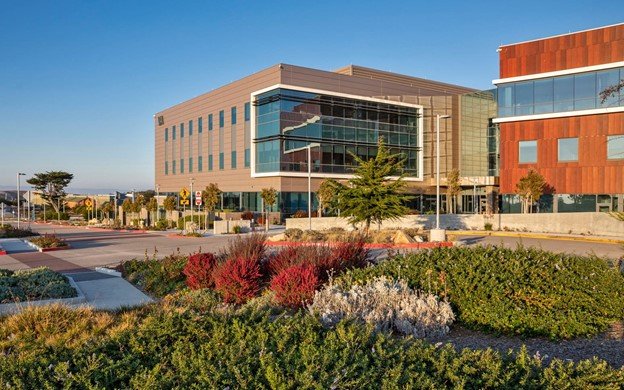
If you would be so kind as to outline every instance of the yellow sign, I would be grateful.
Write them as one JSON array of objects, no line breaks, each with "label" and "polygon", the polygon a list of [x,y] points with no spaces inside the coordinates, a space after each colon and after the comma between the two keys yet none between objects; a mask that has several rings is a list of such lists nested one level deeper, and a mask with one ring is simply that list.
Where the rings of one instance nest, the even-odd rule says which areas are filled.
[{"label": "yellow sign", "polygon": [[186,206],[184,205],[190,205],[190,200],[188,199],[180,199],[180,205]]},{"label": "yellow sign", "polygon": [[93,203],[91,199],[86,199],[84,203],[84,205],[88,208],[92,207],[93,205]]},{"label": "yellow sign", "polygon": [[189,197],[190,193],[188,189],[186,188],[182,188],[182,189],[179,193],[180,197],[183,199],[187,199]]}]

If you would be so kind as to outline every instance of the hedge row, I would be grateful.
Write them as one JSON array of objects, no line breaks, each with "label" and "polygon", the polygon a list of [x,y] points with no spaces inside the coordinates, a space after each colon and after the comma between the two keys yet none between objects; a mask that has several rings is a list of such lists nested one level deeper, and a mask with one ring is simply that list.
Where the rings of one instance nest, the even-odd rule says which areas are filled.
[{"label": "hedge row", "polygon": [[[501,355],[491,350],[456,352],[451,346],[437,347],[412,338],[396,338],[352,322],[342,322],[334,329],[325,329],[315,317],[300,313],[294,317],[228,313],[220,314],[214,311],[200,312],[188,308],[162,309],[154,305],[144,317],[128,319],[138,311],[117,314],[114,320],[97,317],[88,312],[70,312],[61,308],[44,308],[48,311],[36,317],[32,311],[2,321],[0,333],[11,331],[13,338],[3,337],[0,346],[0,385],[4,388],[161,388],[311,389],[324,388],[376,389],[420,388],[619,388],[624,385],[624,371],[609,368],[606,363],[595,360],[575,364],[555,360],[548,365],[522,351],[517,355]],[[71,317],[71,324],[80,324],[83,333],[96,328],[98,337],[86,337],[80,342],[62,342],[72,330],[52,326]],[[29,319],[42,317],[49,318],[47,328],[41,328],[33,334]],[[201,292],[202,300],[197,307],[217,304],[206,301],[206,292]]]},{"label": "hedge row", "polygon": [[448,297],[460,322],[469,327],[488,331],[529,336],[540,335],[556,339],[592,335],[604,330],[613,322],[624,318],[624,277],[604,259],[553,253],[535,249],[520,248],[512,249],[479,246],[468,248],[456,248],[435,249],[397,257],[368,268],[352,270],[338,281],[346,285],[365,282],[382,275],[406,280],[411,287],[433,293],[443,298]]}]

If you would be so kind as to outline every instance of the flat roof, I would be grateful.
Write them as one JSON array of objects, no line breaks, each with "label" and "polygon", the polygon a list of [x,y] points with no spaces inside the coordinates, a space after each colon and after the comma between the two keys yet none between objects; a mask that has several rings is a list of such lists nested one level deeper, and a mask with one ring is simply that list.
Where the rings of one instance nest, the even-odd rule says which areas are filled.
[{"label": "flat roof", "polygon": [[566,33],[539,38],[513,43],[500,45],[499,48],[504,47],[517,45],[527,43],[539,41],[563,36],[576,34],[586,32],[597,30],[604,29],[617,26],[624,25],[624,22],[620,23],[598,27]]}]

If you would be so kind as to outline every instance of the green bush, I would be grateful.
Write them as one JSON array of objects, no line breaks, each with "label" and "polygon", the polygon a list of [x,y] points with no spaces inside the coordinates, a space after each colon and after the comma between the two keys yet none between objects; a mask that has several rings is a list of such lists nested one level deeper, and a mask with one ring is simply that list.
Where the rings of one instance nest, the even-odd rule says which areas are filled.
[{"label": "green bush", "polygon": [[189,258],[178,253],[172,254],[161,259],[151,258],[147,258],[143,260],[132,259],[121,263],[120,268],[125,278],[132,283],[138,285],[147,292],[156,296],[161,297],[185,287],[185,276],[182,272]]},{"label": "green bush", "polygon": [[460,322],[471,328],[503,333],[529,336],[540,335],[556,339],[592,335],[604,330],[612,323],[624,317],[624,277],[601,258],[549,253],[543,250],[520,248],[514,250],[504,248],[479,246],[468,248],[450,248],[436,249],[397,257],[366,269],[354,270],[341,278],[340,282],[346,284],[361,283],[381,275],[407,280],[411,288],[418,288],[449,299]]},{"label": "green bush", "polygon": [[291,241],[297,241],[301,239],[303,235],[303,231],[301,229],[295,228],[285,229],[284,234],[285,238],[286,238]]},{"label": "green bush", "polygon": [[[69,214],[64,212],[58,213],[52,209],[47,209],[45,213],[45,219],[48,221],[55,221],[59,220],[59,216],[60,216],[60,220],[69,220]],[[38,213],[38,218],[42,220],[44,219],[44,215],[43,211]]]},{"label": "green bush", "polygon": [[242,227],[239,225],[235,225],[232,230],[234,234],[238,234],[242,233]]},{"label": "green bush", "polygon": [[[42,308],[0,320],[1,349],[0,360],[0,385],[4,388],[172,388],[255,389],[281,388],[290,389],[333,388],[337,389],[454,388],[621,388],[624,384],[624,371],[610,368],[603,362],[595,360],[576,364],[555,360],[548,365],[523,350],[516,355],[495,353],[491,350],[457,352],[451,346],[437,347],[412,338],[397,338],[356,323],[343,321],[333,329],[324,328],[317,318],[309,315],[281,316],[260,315],[251,310],[221,314],[212,295],[193,291],[177,301],[185,305],[168,308],[169,302],[106,317],[101,313]],[[33,332],[31,322],[40,318],[46,322]],[[79,334],[79,341],[57,342],[68,338],[68,334]],[[206,297],[191,305],[195,297]]]},{"label": "green bush", "polygon": [[0,270],[0,303],[19,302],[35,300],[63,298],[68,298],[77,296],[77,292],[70,284],[66,277],[47,268],[42,267],[23,270],[19,270],[14,272],[9,270]]},{"label": "green bush", "polygon": [[37,236],[40,234],[29,229],[19,229],[9,224],[5,224],[0,226],[0,238],[20,238],[33,236]]},{"label": "green bush", "polygon": [[492,231],[493,229],[493,224],[489,222],[486,222],[484,225],[484,229],[487,231]]},{"label": "green bush", "polygon": [[[184,216],[186,217],[180,217],[177,222],[177,225],[178,229],[184,230],[185,228],[185,223],[187,222],[194,221],[200,229],[205,229],[205,215],[201,214],[199,215],[193,215],[193,219],[192,220],[190,215]],[[209,222],[209,228],[212,228],[212,224],[213,223]]]},{"label": "green bush", "polygon": [[64,247],[68,245],[65,241],[59,238],[52,234],[44,234],[43,236],[30,239],[30,243],[31,242],[40,248],[57,248]]}]

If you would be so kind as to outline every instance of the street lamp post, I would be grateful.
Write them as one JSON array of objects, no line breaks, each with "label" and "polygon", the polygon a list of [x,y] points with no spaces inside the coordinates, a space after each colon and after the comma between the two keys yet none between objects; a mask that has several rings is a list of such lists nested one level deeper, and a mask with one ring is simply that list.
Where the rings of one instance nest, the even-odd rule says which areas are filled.
[{"label": "street lamp post", "polygon": [[20,226],[20,216],[21,218],[20,212],[21,214],[20,205],[20,176],[25,176],[25,173],[17,173],[17,227],[19,230]]},{"label": "street lamp post", "polygon": [[191,224],[195,223],[194,222],[194,197],[193,186],[195,179],[196,178],[190,178],[190,184],[191,200],[190,204],[191,214]]},{"label": "street lamp post", "polygon": [[155,222],[160,219],[160,208],[159,195],[160,185],[158,184],[156,184],[156,194],[157,206],[157,210],[156,212],[157,214],[155,219],[157,220]]},{"label": "street lamp post", "polygon": [[431,241],[445,241],[446,237],[445,229],[440,229],[440,120],[450,118],[450,115],[441,115],[437,114],[436,117],[436,225],[435,229],[431,229],[430,236]]}]

